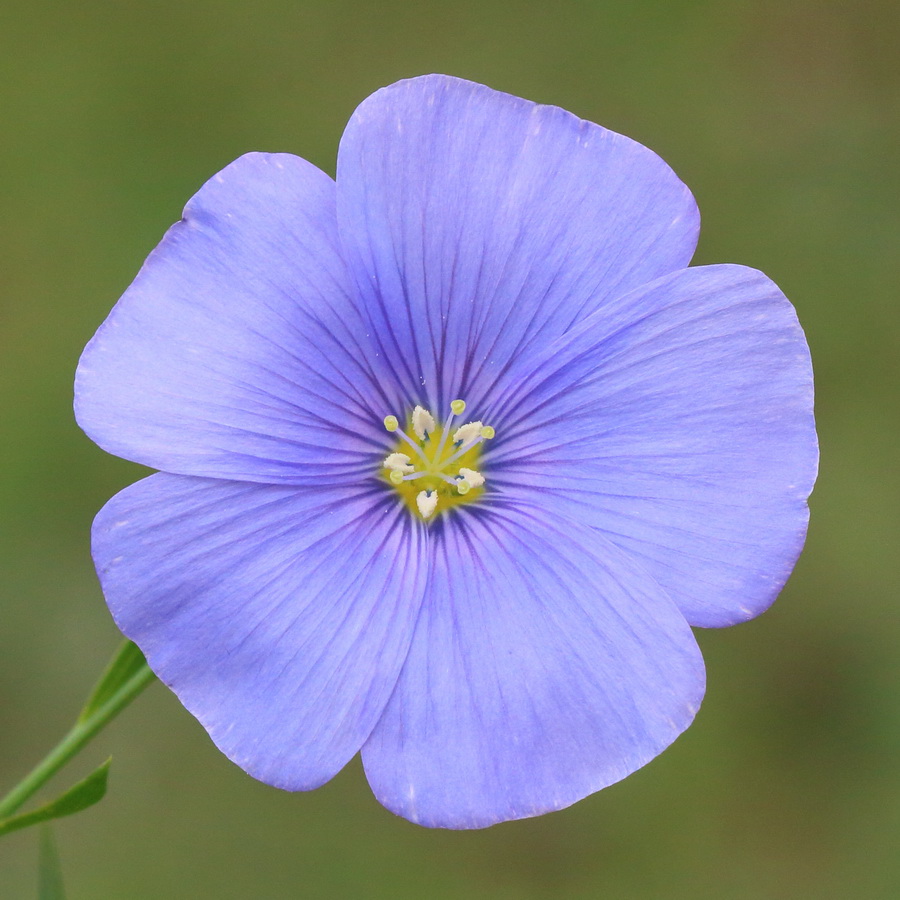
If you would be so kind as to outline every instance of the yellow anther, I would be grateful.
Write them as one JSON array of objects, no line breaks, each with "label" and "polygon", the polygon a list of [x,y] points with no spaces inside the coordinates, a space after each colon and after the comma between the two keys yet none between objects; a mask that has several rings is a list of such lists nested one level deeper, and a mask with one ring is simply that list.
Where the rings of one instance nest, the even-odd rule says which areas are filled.
[{"label": "yellow anther", "polygon": [[389,432],[395,432],[399,427],[399,421],[395,415],[389,415],[384,418],[383,422],[385,429]]},{"label": "yellow anther", "polygon": [[480,433],[481,437],[485,439],[490,439],[494,438],[495,434],[495,429],[490,426],[482,426]]},{"label": "yellow anther", "polygon": [[453,413],[458,416],[463,414],[467,405],[463,399],[457,399],[452,401],[450,405]]},{"label": "yellow anther", "polygon": [[393,484],[398,485],[402,483],[404,479],[404,475],[402,471],[395,469],[390,472],[389,477],[390,480]]},{"label": "yellow anther", "polygon": [[456,482],[456,487],[459,494],[463,495],[469,492],[470,487],[469,483],[465,480],[461,480]]}]

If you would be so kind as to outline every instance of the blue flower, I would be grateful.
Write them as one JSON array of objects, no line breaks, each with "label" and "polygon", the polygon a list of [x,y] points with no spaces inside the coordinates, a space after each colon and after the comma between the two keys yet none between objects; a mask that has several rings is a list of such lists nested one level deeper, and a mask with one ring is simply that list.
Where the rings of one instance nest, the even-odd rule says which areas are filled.
[{"label": "blue flower", "polygon": [[295,791],[329,781],[359,750],[374,794],[390,810],[426,826],[473,828],[562,808],[647,764],[689,726],[704,692],[704,665],[690,626],[727,626],[762,613],[781,589],[803,545],[817,458],[809,351],[792,307],[776,286],[757,270],[731,265],[688,268],[700,227],[694,198],[663,161],[645,147],[554,107],[541,106],[457,79],[428,75],[381,89],[356,109],[340,144],[336,182],[300,158],[285,154],[247,154],[213,177],[191,201],[83,353],[75,383],[79,424],[103,449],[162,471],[119,492],[95,519],[92,551],[114,620],[230,759],[264,783]]}]

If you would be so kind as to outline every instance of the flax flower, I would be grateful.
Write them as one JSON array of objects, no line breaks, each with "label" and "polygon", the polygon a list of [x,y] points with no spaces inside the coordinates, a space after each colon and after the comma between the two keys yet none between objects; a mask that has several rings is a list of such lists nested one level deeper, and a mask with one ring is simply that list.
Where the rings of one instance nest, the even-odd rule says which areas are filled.
[{"label": "flax flower", "polygon": [[700,225],[693,197],[665,163],[642,145],[554,107],[541,106],[457,79],[428,75],[379,90],[355,111],[340,144],[336,181],[292,154],[248,154],[218,173],[194,197],[85,350],[75,383],[77,421],[107,451],[160,470],[113,497],[94,522],[93,553],[114,619],[228,757],[256,778],[289,791],[314,788],[334,776],[358,751],[375,795],[389,809],[423,825],[470,828],[559,809],[629,774],[661,752],[691,723],[704,692],[704,666],[690,626],[726,626],[751,618],[772,604],[803,544],[816,459],[810,356],[793,308],[774,284],[758,271],[733,265],[688,268]]}]

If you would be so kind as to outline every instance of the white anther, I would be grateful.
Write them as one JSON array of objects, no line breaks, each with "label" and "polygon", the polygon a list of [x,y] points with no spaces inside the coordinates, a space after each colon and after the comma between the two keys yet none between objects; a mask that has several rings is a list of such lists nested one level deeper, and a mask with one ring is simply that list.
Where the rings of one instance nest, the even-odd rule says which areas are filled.
[{"label": "white anther", "polygon": [[432,432],[436,427],[436,423],[432,414],[422,407],[417,405],[413,410],[412,419],[412,426],[415,433],[420,440],[424,440],[427,432]]},{"label": "white anther", "polygon": [[483,424],[481,421],[473,421],[465,424],[456,430],[453,436],[453,442],[467,444],[475,440],[480,437]]},{"label": "white anther", "polygon": [[465,467],[461,467],[458,472],[468,484],[473,488],[480,487],[485,483],[485,479],[479,472]]},{"label": "white anther", "polygon": [[384,466],[391,470],[398,471],[405,473],[410,473],[415,471],[415,467],[411,465],[409,456],[405,454],[397,452],[389,455],[384,461]]},{"label": "white anther", "polygon": [[436,492],[432,491],[421,491],[416,497],[416,505],[424,520],[428,518],[435,512],[438,500],[438,496]]}]

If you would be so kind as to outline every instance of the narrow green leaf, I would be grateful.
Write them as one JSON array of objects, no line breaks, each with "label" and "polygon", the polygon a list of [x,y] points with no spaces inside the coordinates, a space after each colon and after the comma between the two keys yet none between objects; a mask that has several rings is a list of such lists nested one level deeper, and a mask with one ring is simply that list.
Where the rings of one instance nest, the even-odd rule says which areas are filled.
[{"label": "narrow green leaf", "polygon": [[115,657],[111,661],[93,690],[78,718],[77,723],[85,721],[111,698],[118,690],[136,674],[147,666],[143,653],[133,642],[126,640],[121,646]]},{"label": "narrow green leaf", "polygon": [[44,824],[41,828],[38,863],[38,900],[65,900],[65,895],[61,865],[53,833],[49,824]]},{"label": "narrow green leaf", "polygon": [[0,821],[0,836],[16,830],[53,819],[74,814],[93,805],[103,798],[106,792],[109,767],[112,759],[108,759],[95,771],[53,801],[31,812],[18,815]]}]

